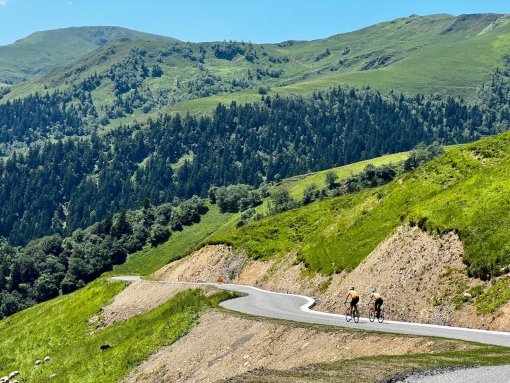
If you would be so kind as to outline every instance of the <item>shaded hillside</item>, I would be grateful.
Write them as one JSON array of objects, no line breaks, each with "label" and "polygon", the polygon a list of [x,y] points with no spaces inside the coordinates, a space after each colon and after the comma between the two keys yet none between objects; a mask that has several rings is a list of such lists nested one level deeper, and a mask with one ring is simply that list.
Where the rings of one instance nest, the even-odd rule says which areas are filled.
[{"label": "shaded hillside", "polygon": [[[136,208],[146,200],[154,204],[170,202],[176,197],[187,198],[194,194],[205,196],[210,187],[242,183],[257,187],[262,183],[354,162],[385,154],[409,150],[422,141],[429,144],[435,141],[448,144],[472,141],[484,134],[494,134],[505,129],[504,109],[485,114],[478,106],[471,107],[460,100],[396,95],[383,96],[377,92],[338,88],[327,92],[320,92],[311,97],[267,97],[261,102],[239,106],[233,103],[229,106],[219,105],[211,116],[163,116],[146,124],[120,128],[102,136],[92,135],[91,139],[57,141],[33,146],[25,153],[13,155],[0,164],[0,199],[1,203],[0,234],[16,244],[22,244],[33,238],[54,233],[67,233],[95,222],[123,209]],[[30,123],[22,133],[29,137],[35,133],[35,123]],[[29,118],[21,113],[20,125]],[[68,113],[80,108],[68,108]]]},{"label": "shaded hillside", "polygon": [[20,83],[44,74],[57,67],[74,61],[86,54],[112,41],[121,39],[138,40],[157,40],[172,41],[173,39],[118,27],[100,26],[96,27],[77,27],[37,32],[12,44],[0,47],[0,83]]}]

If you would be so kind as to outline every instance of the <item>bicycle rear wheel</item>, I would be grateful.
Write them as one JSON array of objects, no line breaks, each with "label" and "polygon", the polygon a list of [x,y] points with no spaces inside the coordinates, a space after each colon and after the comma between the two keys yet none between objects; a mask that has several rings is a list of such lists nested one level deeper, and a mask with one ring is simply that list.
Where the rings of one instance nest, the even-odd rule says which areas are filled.
[{"label": "bicycle rear wheel", "polygon": [[381,323],[383,323],[384,319],[384,311],[381,307],[380,312],[380,314],[378,318],[378,322]]},{"label": "bicycle rear wheel", "polygon": [[354,318],[353,318],[355,323],[358,323],[360,318],[360,313],[357,306],[355,308],[354,314]]}]

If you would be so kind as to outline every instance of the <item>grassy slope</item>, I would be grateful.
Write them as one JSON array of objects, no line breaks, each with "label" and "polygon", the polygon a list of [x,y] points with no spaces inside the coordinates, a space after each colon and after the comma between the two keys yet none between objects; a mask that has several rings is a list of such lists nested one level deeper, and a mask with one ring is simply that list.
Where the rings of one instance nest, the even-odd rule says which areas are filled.
[{"label": "grassy slope", "polygon": [[306,187],[311,184],[316,184],[319,188],[323,188],[326,186],[325,177],[327,172],[333,172],[337,175],[339,180],[345,179],[353,175],[362,171],[367,165],[371,164],[375,166],[379,166],[390,163],[397,163],[403,161],[407,158],[408,154],[407,152],[402,152],[400,153],[390,154],[383,156],[335,168],[308,174],[291,177],[279,182],[275,187],[287,189],[295,200],[301,200]]},{"label": "grassy slope", "polygon": [[[254,72],[258,68],[284,69],[280,78],[265,77],[252,88],[232,94],[220,94],[161,107],[146,115],[140,112],[118,121],[112,121],[112,126],[131,121],[135,118],[142,121],[161,112],[187,112],[198,113],[210,111],[219,102],[228,103],[234,99],[241,103],[259,100],[258,84],[271,87],[269,94],[308,94],[316,90],[344,84],[359,86],[369,85],[384,90],[393,89],[413,94],[417,92],[451,94],[474,98],[477,88],[501,62],[510,45],[510,16],[476,15],[466,20],[447,15],[435,15],[424,17],[411,17],[380,24],[354,32],[314,41],[276,44],[254,45],[260,57],[252,64],[240,55],[231,61],[216,59],[212,53],[212,43],[202,44],[208,50],[203,66],[209,73],[231,79],[245,76],[248,70]],[[134,45],[149,52],[145,57],[148,67],[152,66],[159,54],[168,49],[168,42],[153,41],[117,42],[93,52],[77,62],[56,70],[40,79],[13,87],[11,93],[2,100],[19,97],[35,91],[50,91],[55,88],[65,88],[96,72],[101,73],[108,71],[111,65],[125,57]],[[160,79],[147,78],[143,83],[154,92],[167,89],[174,93],[178,82],[184,82],[200,73],[197,62],[193,62],[182,56],[172,54],[160,63],[165,73]],[[113,89],[110,82],[106,81],[92,94],[96,106],[107,104],[113,100]],[[288,62],[271,63],[268,56],[288,58]],[[179,43],[182,49],[198,49],[195,44]],[[327,50],[331,55],[317,61],[316,57]],[[382,58],[388,59],[384,64],[376,64]]]},{"label": "grassy slope", "polygon": [[[0,343],[2,347],[0,358],[0,376],[20,369],[22,382],[117,382],[157,350],[174,342],[188,332],[202,310],[216,306],[219,301],[231,296],[226,292],[207,298],[200,290],[189,290],[178,295],[168,302],[150,312],[116,324],[102,331],[91,333],[95,329],[87,322],[91,317],[98,314],[101,307],[107,304],[123,287],[124,283],[111,283],[101,279],[72,294],[33,307],[0,322]],[[465,352],[447,352],[431,355],[408,355],[397,363],[395,357],[369,358],[376,367],[386,364],[392,367],[386,371],[396,372],[418,368],[472,364],[489,365],[506,363],[508,359],[508,348],[484,346]],[[300,370],[299,376],[316,379],[321,368],[337,375],[345,373],[340,364],[335,364]],[[50,354],[52,360],[36,368],[34,361]],[[365,358],[353,362],[364,366],[369,360]],[[100,346],[106,344],[113,346],[109,350],[101,351]],[[289,372],[277,376],[298,377]],[[361,369],[359,376],[367,377]],[[58,374],[53,378],[48,378],[53,374]]]},{"label": "grassy slope", "polygon": [[[302,67],[308,67],[310,74],[304,74],[299,78],[289,79],[287,84],[273,86],[270,94],[308,94],[319,89],[327,89],[333,86],[346,84],[358,87],[369,85],[386,91],[393,89],[411,94],[420,93],[437,93],[463,96],[472,99],[479,85],[488,79],[489,71],[501,64],[501,57],[507,52],[510,45],[510,30],[508,17],[504,17],[496,29],[484,30],[482,21],[470,25],[468,30],[461,30],[445,35],[440,33],[452,24],[452,18],[443,14],[424,18],[407,18],[381,24],[351,33],[332,37],[327,39],[298,44],[292,47],[279,49],[280,53],[289,55],[296,60],[303,60]],[[181,112],[196,112],[211,109],[219,102],[228,103],[233,99],[243,102],[253,101],[261,97],[254,91],[246,91],[236,95],[219,95],[201,99],[186,101],[175,106],[174,110]],[[331,63],[341,60],[351,60],[351,64],[334,71],[321,71],[320,66],[314,71],[311,67],[313,63],[306,61],[328,48],[333,54],[325,60]],[[385,55],[394,55],[394,62],[385,67],[368,70],[359,70],[368,60]],[[342,53],[347,46],[352,50],[346,57]]]},{"label": "grassy slope", "polygon": [[[206,308],[215,306],[219,300],[228,297],[223,295],[207,298],[198,291],[185,292],[151,312],[116,324],[101,332],[89,336],[94,328],[86,322],[124,288],[125,283],[112,283],[105,281],[110,275],[131,274],[148,275],[173,259],[184,256],[197,247],[212,234],[225,227],[229,228],[235,225],[233,214],[220,214],[214,204],[199,223],[174,234],[167,242],[155,248],[149,248],[130,256],[125,264],[116,267],[113,272],[107,274],[78,291],[38,305],[0,321],[0,343],[2,347],[0,358],[0,376],[14,370],[21,370],[23,381],[30,382],[50,381],[59,382],[116,382],[158,349],[172,343],[187,332],[195,321],[199,312]],[[34,361],[43,357],[50,354],[53,361],[38,368],[34,367]],[[114,347],[102,354],[98,347],[103,344],[109,344]],[[59,375],[54,379],[48,379],[53,372]]]},{"label": "grassy slope", "polygon": [[507,197],[510,191],[510,133],[504,134],[452,150],[448,154],[383,187],[319,202],[255,222],[215,237],[212,242],[225,242],[246,250],[251,257],[260,258],[276,257],[293,250],[313,270],[327,273],[355,267],[403,221],[412,221],[432,233],[454,230],[458,232],[465,246],[465,259],[476,270],[491,265],[506,266],[510,260],[508,240],[510,233],[510,204]]},{"label": "grassy slope", "polygon": [[[434,207],[440,195],[451,196],[458,194],[459,190],[472,191],[472,186],[461,187],[464,179],[488,170],[503,171],[509,161],[510,133],[478,143],[452,149],[448,155],[405,177],[402,185],[394,183],[378,189],[355,195],[323,201],[251,224],[239,230],[234,228],[238,215],[221,215],[213,204],[200,223],[186,228],[161,246],[132,255],[125,264],[116,268],[113,273],[149,274],[172,259],[184,256],[205,241],[226,239],[248,249],[253,256],[271,256],[298,248],[313,268],[326,270],[331,261],[337,262],[342,246],[352,248],[357,261],[400,223],[399,209],[405,206],[410,217],[418,219],[425,213],[419,208]],[[67,382],[117,381],[157,349],[172,342],[187,332],[200,310],[213,306],[219,298],[207,299],[198,292],[188,292],[149,313],[116,324],[109,329],[89,336],[93,329],[87,322],[124,287],[124,283],[109,283],[103,277],[76,292],[33,307],[0,322],[0,342],[2,349],[0,360],[0,373],[20,369],[28,382],[49,381],[49,374],[58,373],[54,381]],[[465,363],[498,364],[506,357],[504,349],[486,348],[481,352],[455,353],[446,355],[440,364],[453,365]],[[304,189],[305,184],[321,176],[312,174],[307,177],[285,180],[284,185],[295,192]],[[418,359],[411,358],[401,368],[435,366],[434,361],[428,359],[415,363]],[[343,177],[360,170],[363,165],[353,164],[335,170]],[[449,213],[442,215],[438,213],[431,230],[450,227],[443,222]],[[47,354],[52,355],[52,361],[36,369],[33,361]],[[372,162],[380,164],[402,158],[403,153],[376,159]],[[354,264],[353,259],[340,256],[340,262],[334,265],[337,269],[343,260],[347,267]],[[114,347],[102,355],[98,346],[107,343]],[[486,212],[494,212],[495,204],[491,202],[482,206]],[[356,248],[359,238],[363,238],[367,241]],[[505,194],[504,189],[497,191],[498,198]],[[471,220],[463,225],[476,227]],[[481,196],[475,193],[473,197],[477,202]],[[327,249],[340,249],[331,254]],[[486,158],[480,162],[472,158]],[[327,370],[339,368],[330,365]],[[360,232],[366,237],[356,237]],[[419,194],[413,200],[411,194]]]},{"label": "grassy slope", "polygon": [[[116,382],[158,349],[172,343],[188,331],[195,321],[199,312],[209,307],[215,306],[219,299],[226,298],[225,294],[207,299],[200,290],[189,290],[180,294],[165,304],[146,314],[140,315],[127,321],[121,321],[106,329],[92,334],[93,328],[88,322],[91,317],[99,313],[100,308],[105,305],[124,287],[124,283],[111,283],[101,279],[72,294],[43,303],[17,314],[0,322],[0,343],[3,348],[0,357],[0,371],[2,376],[14,370],[20,370],[22,382]],[[34,360],[41,359],[46,355],[51,355],[51,361],[38,367],[34,366]],[[113,347],[103,352],[98,348],[105,343]],[[48,378],[53,374],[57,374],[56,378]]]},{"label": "grassy slope", "polygon": [[43,74],[56,67],[70,63],[96,49],[105,42],[123,38],[134,40],[147,39],[163,39],[168,41],[172,39],[118,27],[77,27],[38,32],[7,46],[0,47],[0,82],[7,80],[18,82]]},{"label": "grassy slope", "polygon": [[[114,271],[115,275],[124,275],[128,274],[139,275],[148,275],[172,261],[183,257],[213,238],[233,230],[241,214],[220,213],[217,205],[209,205],[209,210],[202,218],[200,223],[187,227],[181,232],[173,233],[169,240],[155,248],[149,247],[128,257],[127,261],[123,265],[115,266]],[[300,199],[307,184],[315,183],[322,188],[325,184],[325,171],[285,179],[274,188],[287,188],[295,199]],[[407,153],[396,153],[332,169],[338,175],[340,180],[360,172],[367,164],[373,164],[377,166],[388,163],[402,161],[407,157]],[[264,205],[259,209],[264,211]]]},{"label": "grassy slope", "polygon": [[174,232],[169,240],[155,248],[149,247],[128,257],[126,263],[115,267],[113,272],[117,275],[124,275],[128,274],[139,275],[147,275],[152,273],[172,261],[183,257],[198,247],[203,242],[213,234],[225,227],[234,227],[233,214],[221,214],[216,205],[209,205],[209,211],[202,218],[200,223],[185,228],[180,232]]}]

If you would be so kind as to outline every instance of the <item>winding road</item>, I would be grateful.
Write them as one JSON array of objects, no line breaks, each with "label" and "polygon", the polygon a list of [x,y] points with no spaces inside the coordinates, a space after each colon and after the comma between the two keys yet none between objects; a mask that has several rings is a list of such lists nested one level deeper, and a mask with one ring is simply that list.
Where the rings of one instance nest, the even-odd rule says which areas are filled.
[{"label": "winding road", "polygon": [[[372,323],[366,318],[360,318],[359,323],[347,322],[343,315],[310,310],[315,302],[313,298],[300,295],[289,294],[273,292],[250,286],[233,284],[203,283],[197,283],[162,281],[150,281],[153,283],[202,285],[213,286],[222,290],[235,291],[247,294],[246,296],[226,301],[220,304],[224,308],[242,313],[265,317],[308,323],[359,329],[369,331],[376,331],[399,334],[423,336],[430,336],[476,342],[486,344],[510,347],[510,332],[501,332],[417,323],[392,321],[388,320],[381,324],[376,322]],[[111,279],[131,282],[140,281],[141,277],[133,276],[112,277]]]}]

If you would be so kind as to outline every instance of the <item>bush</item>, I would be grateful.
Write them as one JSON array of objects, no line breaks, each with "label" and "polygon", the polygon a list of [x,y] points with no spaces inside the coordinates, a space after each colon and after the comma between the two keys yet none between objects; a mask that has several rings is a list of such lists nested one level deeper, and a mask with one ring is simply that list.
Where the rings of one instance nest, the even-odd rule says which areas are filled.
[{"label": "bush", "polygon": [[279,189],[274,192],[270,195],[269,210],[270,214],[277,214],[289,210],[298,206],[298,204],[294,201],[290,195],[289,191],[286,189]]},{"label": "bush", "polygon": [[437,142],[435,142],[428,146],[423,145],[425,144],[420,144],[413,149],[409,154],[408,159],[404,163],[404,170],[409,171],[413,170],[427,162],[443,154],[444,154],[444,147]]},{"label": "bush", "polygon": [[326,174],[326,184],[327,186],[330,190],[333,189],[338,186],[337,181],[338,180],[338,176],[336,173],[332,171],[328,171]]},{"label": "bush", "polygon": [[59,281],[54,277],[56,276],[51,276],[47,274],[43,274],[35,281],[34,285],[34,289],[37,301],[41,302],[55,297],[59,295]]},{"label": "bush", "polygon": [[208,209],[203,200],[196,196],[195,196],[190,199],[180,204],[180,205],[175,211],[175,215],[172,219],[172,226],[186,225],[190,225],[194,223],[198,223],[200,220],[200,216],[205,213]]},{"label": "bush", "polygon": [[161,67],[157,64],[154,64],[154,65],[151,72],[151,77],[155,78],[160,77],[163,75],[163,71]]},{"label": "bush", "polygon": [[237,185],[229,185],[231,186],[217,188],[215,192],[216,203],[217,203],[221,213],[229,212],[233,212],[233,213],[241,211],[260,205],[262,202],[262,198],[261,194],[250,186],[241,184]]},{"label": "bush", "polygon": [[269,89],[267,86],[261,86],[263,85],[259,86],[258,90],[258,94],[262,95],[266,95],[268,93]]},{"label": "bush", "polygon": [[213,186],[208,190],[208,197],[211,204],[216,204],[216,193],[219,187]]},{"label": "bush", "polygon": [[303,204],[305,205],[310,203],[319,199],[321,193],[318,187],[315,183],[314,183],[307,185],[303,193]]},{"label": "bush", "polygon": [[152,246],[154,247],[164,242],[170,238],[171,234],[169,230],[161,225],[157,224],[152,227],[151,233],[149,239]]},{"label": "bush", "polygon": [[250,208],[242,213],[240,219],[237,223],[236,225],[237,227],[241,227],[248,223],[250,219],[256,215],[256,210],[252,208]]}]

